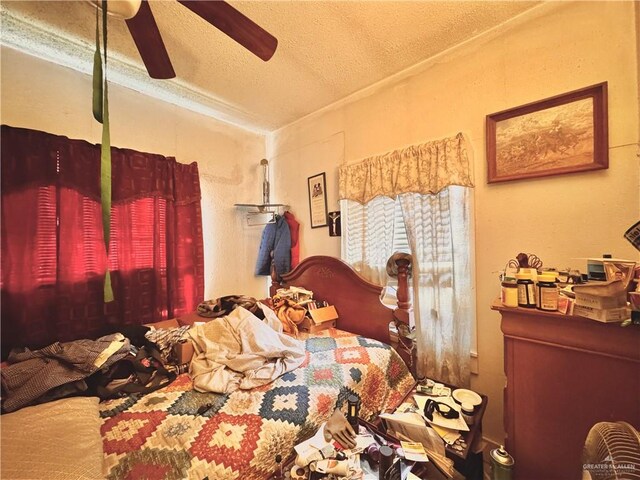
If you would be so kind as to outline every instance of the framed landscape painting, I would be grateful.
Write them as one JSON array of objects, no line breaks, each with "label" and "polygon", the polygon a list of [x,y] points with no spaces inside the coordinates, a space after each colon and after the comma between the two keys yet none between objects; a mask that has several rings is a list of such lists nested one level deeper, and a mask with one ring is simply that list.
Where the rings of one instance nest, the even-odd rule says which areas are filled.
[{"label": "framed landscape painting", "polygon": [[488,183],[608,168],[607,82],[599,84],[486,116]]}]

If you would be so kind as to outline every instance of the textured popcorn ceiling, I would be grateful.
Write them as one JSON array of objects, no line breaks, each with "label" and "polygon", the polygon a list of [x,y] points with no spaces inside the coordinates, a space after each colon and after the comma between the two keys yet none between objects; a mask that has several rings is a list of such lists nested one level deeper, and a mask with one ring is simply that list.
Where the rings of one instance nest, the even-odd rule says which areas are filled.
[{"label": "textured popcorn ceiling", "polygon": [[[176,80],[149,80],[123,20],[109,17],[110,80],[151,95],[257,131],[272,131],[337,101],[484,32],[535,6],[538,2],[451,1],[447,2],[417,1],[229,1],[232,5],[279,39],[278,49],[272,59],[265,63],[174,0],[149,0],[177,75]],[[2,44],[86,72],[90,72],[95,31],[95,10],[87,1],[32,1],[2,0]]]}]

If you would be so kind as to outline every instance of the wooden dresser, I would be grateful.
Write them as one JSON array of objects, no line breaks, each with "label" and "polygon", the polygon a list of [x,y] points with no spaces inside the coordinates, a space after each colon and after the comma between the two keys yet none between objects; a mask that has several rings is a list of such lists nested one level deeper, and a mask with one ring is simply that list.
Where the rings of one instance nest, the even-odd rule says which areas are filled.
[{"label": "wooden dresser", "polygon": [[627,421],[640,430],[640,328],[633,326],[623,328],[618,324],[606,324],[580,317],[529,309],[504,307],[497,301],[490,307],[502,314],[501,328],[504,335],[504,366],[507,379],[504,394],[504,422],[507,435],[506,447],[515,460],[515,480],[581,479],[582,470],[582,449],[588,432],[595,423],[602,421]]}]

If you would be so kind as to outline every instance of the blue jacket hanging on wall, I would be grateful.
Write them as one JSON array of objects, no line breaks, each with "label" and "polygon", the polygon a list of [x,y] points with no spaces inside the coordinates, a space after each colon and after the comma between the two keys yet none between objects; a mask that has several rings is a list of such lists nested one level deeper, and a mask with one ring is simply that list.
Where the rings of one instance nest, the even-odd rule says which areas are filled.
[{"label": "blue jacket hanging on wall", "polygon": [[276,222],[267,224],[262,234],[255,274],[258,275],[270,275],[271,265],[271,252],[273,252],[273,260],[276,272],[279,276],[290,271],[291,267],[291,239],[289,227],[284,216],[277,216]]}]

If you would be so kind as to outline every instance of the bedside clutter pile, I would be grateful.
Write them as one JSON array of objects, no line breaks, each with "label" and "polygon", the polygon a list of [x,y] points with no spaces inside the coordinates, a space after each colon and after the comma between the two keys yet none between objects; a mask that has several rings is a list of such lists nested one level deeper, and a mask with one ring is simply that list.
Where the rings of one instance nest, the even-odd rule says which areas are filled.
[{"label": "bedside clutter pile", "polygon": [[295,463],[281,468],[282,477],[277,475],[272,479],[289,478],[296,480],[413,480],[418,479],[441,480],[479,480],[483,479],[482,452],[485,443],[481,440],[482,419],[487,403],[487,398],[470,390],[450,388],[440,383],[426,379],[416,385],[395,411],[381,413],[373,425],[358,418],[358,398],[354,396],[347,397],[347,417],[337,409],[330,419],[322,425],[313,437],[295,447]]},{"label": "bedside clutter pile", "polygon": [[[416,442],[424,446],[427,456],[447,477],[452,478],[457,475],[453,460],[447,457],[447,450],[463,458],[470,451],[482,451],[481,441],[476,445],[467,444],[468,434],[475,423],[481,421],[480,407],[482,403],[482,397],[475,392],[465,389],[453,389],[429,379],[427,379],[417,384],[413,394],[392,413],[384,413],[380,415],[386,426],[388,434],[398,439]],[[477,443],[471,438],[470,442]]]},{"label": "bedside clutter pile", "polygon": [[[623,326],[631,322],[633,316],[640,324],[640,266],[633,261],[603,257],[586,259],[588,273],[583,275],[577,270],[560,271],[553,268],[542,268],[542,261],[534,255],[520,253],[515,260],[509,261],[501,275],[501,303],[507,307],[533,308],[544,311],[580,316],[605,323],[614,322],[622,322]],[[628,301],[632,304],[629,308]]]},{"label": "bedside clutter pile", "polygon": [[252,297],[241,295],[229,295],[200,303],[197,308],[197,315],[208,319],[217,318],[228,315],[237,307],[243,307],[261,320],[270,323],[274,320],[264,313],[264,308],[269,307],[276,315],[276,322],[282,326],[272,325],[275,329],[295,338],[300,338],[302,333],[313,333],[330,328],[336,328],[338,313],[335,307],[325,302],[313,299],[313,292],[300,287],[292,286],[288,288],[278,289],[274,296],[259,301]]},{"label": "bedside clutter pile", "polygon": [[[421,478],[411,472],[416,465],[429,460],[421,444],[412,442],[399,442],[377,431],[371,426],[366,425],[355,417],[347,418],[337,409],[330,419],[320,427],[313,437],[295,446],[296,457],[293,465],[277,473],[272,479],[289,478],[296,480],[413,480]],[[352,429],[351,422],[356,428]]]}]

